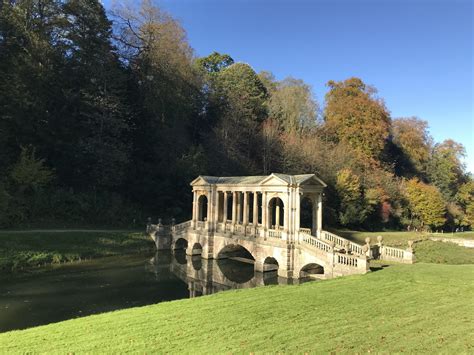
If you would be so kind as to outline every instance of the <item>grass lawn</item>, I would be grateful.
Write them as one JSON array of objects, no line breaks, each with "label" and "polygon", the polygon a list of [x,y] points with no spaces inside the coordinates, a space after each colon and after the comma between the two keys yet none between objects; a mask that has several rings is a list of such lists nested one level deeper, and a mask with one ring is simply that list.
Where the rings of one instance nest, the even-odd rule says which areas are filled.
[{"label": "grass lawn", "polygon": [[322,353],[335,352],[419,352],[474,353],[474,303],[474,265],[446,265],[421,263],[412,265],[393,265],[373,273],[304,284],[299,286],[272,286],[224,292],[206,297],[176,301],[92,316],[34,328],[0,334],[1,352],[59,352],[64,353],[87,352],[191,353],[312,352]]},{"label": "grass lawn", "polygon": [[117,255],[152,250],[154,246],[153,241],[142,232],[96,230],[90,231],[85,230],[81,231],[37,230],[33,231],[0,231],[0,271],[7,271],[38,266],[59,263],[104,256]]}]

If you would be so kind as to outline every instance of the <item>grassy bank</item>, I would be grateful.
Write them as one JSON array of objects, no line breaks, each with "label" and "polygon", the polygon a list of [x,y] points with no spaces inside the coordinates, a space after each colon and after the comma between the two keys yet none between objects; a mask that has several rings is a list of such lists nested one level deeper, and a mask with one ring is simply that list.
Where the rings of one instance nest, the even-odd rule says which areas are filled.
[{"label": "grassy bank", "polygon": [[9,271],[51,264],[55,264],[99,257],[132,253],[154,249],[153,241],[142,232],[95,230],[70,230],[66,231],[56,230],[32,230],[30,231],[0,231],[0,270]]},{"label": "grassy bank", "polygon": [[444,233],[445,234],[437,233],[433,234],[422,232],[393,231],[375,232],[370,232],[347,230],[333,230],[334,233],[360,244],[365,244],[365,238],[368,237],[371,239],[371,244],[377,243],[377,236],[381,235],[383,238],[383,243],[389,246],[406,248],[408,240],[419,241],[429,240],[430,237],[457,238],[474,239],[474,232]]},{"label": "grassy bank", "polygon": [[0,334],[0,343],[4,352],[141,352],[187,353],[314,352],[322,353],[333,352],[434,352],[457,353],[474,351],[474,323],[471,319],[474,315],[474,266],[417,264],[413,265],[394,265],[373,273],[304,284],[299,286],[273,286],[219,293],[208,297],[177,301],[82,318],[30,329]]},{"label": "grassy bank", "polygon": [[414,248],[417,262],[450,264],[474,264],[474,248],[468,248],[449,243],[437,242],[428,239],[433,236],[447,238],[459,238],[474,239],[474,232],[436,234],[432,234],[416,232],[402,232],[398,231],[392,232],[366,232],[343,230],[335,230],[334,232],[359,244],[364,244],[367,237],[371,238],[371,244],[377,243],[377,236],[382,235],[384,244],[390,246],[398,247],[404,249],[408,247],[407,241],[411,240],[415,241]]}]

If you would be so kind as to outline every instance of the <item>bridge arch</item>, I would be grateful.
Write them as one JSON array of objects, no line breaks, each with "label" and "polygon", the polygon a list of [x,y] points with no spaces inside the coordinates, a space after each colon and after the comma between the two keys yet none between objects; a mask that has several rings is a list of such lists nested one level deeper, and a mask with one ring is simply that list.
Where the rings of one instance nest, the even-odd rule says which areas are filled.
[{"label": "bridge arch", "polygon": [[203,249],[201,244],[197,242],[193,244],[191,251],[191,255],[201,255],[202,253],[202,249]]},{"label": "bridge arch", "polygon": [[264,259],[263,264],[263,270],[264,272],[269,271],[277,271],[279,267],[279,264],[276,258],[272,257],[268,257]]},{"label": "bridge arch", "polygon": [[284,225],[284,215],[285,217],[284,208],[285,208],[283,200],[279,197],[275,196],[270,199],[268,203],[268,215],[269,225],[271,229],[281,229]]},{"label": "bridge arch", "polygon": [[186,250],[188,247],[188,241],[185,239],[183,238],[179,238],[175,241],[173,250]]},{"label": "bridge arch", "polygon": [[301,278],[321,278],[324,273],[324,268],[322,265],[315,263],[310,263],[305,265],[300,269],[299,276]]},{"label": "bridge arch", "polygon": [[219,251],[217,255],[217,259],[223,259],[228,258],[241,259],[251,261],[255,261],[255,258],[249,250],[243,246],[239,244],[227,244]]},{"label": "bridge arch", "polygon": [[198,201],[198,221],[206,221],[208,216],[207,217],[208,205],[208,199],[206,195],[204,194],[203,194],[199,196]]}]

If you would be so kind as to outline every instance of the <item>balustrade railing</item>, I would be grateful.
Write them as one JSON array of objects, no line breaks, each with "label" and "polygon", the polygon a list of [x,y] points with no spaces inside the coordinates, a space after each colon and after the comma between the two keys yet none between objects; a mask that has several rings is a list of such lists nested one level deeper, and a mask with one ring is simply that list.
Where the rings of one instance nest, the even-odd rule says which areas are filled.
[{"label": "balustrade railing", "polygon": [[238,233],[243,234],[245,233],[245,230],[243,225],[235,224],[234,227],[234,233]]},{"label": "balustrade railing", "polygon": [[307,233],[307,234],[311,235],[312,232],[310,228],[300,228],[299,231],[303,233]]},{"label": "balustrade railing", "polygon": [[225,232],[225,227],[224,223],[220,222],[218,222],[216,228],[217,232]]},{"label": "balustrade railing", "polygon": [[172,231],[177,233],[187,229],[191,226],[192,221],[191,220],[172,226]]},{"label": "balustrade railing", "polygon": [[336,247],[346,249],[347,244],[349,249],[350,250],[346,250],[360,255],[364,254],[362,246],[353,242],[329,232],[325,231],[321,231],[321,239],[327,241],[334,242]]},{"label": "balustrade railing", "polygon": [[254,227],[251,225],[247,225],[245,228],[245,234],[248,236],[254,236],[255,232],[255,227]]},{"label": "balustrade railing", "polygon": [[232,225],[228,223],[226,224],[225,225],[225,232],[228,233],[226,232],[231,232],[232,226]]},{"label": "balustrade railing", "polygon": [[282,237],[282,232],[279,230],[269,229],[267,235],[269,236],[267,237],[281,239]]},{"label": "balustrade railing", "polygon": [[205,227],[205,223],[207,222],[202,221],[198,221],[197,220],[196,225],[198,229],[204,229]]},{"label": "balustrade railing", "polygon": [[325,252],[329,252],[332,249],[330,245],[325,242],[320,240],[313,236],[307,233],[302,232],[301,234],[300,232],[301,240],[303,243],[308,244],[317,248]]},{"label": "balustrade railing", "polygon": [[335,260],[334,260],[336,264],[341,264],[347,266],[357,267],[358,265],[358,261],[357,257],[345,254],[336,253],[334,256],[335,256]]},{"label": "balustrade railing", "polygon": [[381,248],[381,252],[382,258],[382,260],[384,256],[387,256],[393,258],[404,259],[405,255],[405,251],[401,249],[386,246],[382,246]]}]

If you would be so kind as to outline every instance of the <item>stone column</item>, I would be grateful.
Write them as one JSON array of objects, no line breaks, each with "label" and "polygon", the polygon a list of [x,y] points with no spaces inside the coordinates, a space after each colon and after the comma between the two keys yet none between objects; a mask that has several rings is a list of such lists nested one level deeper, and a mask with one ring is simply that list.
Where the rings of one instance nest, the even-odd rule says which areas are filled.
[{"label": "stone column", "polygon": [[197,213],[197,191],[193,191],[193,202],[192,219],[192,228],[195,229],[196,227],[196,222],[198,218]]},{"label": "stone column", "polygon": [[223,222],[225,223],[227,222],[228,210],[228,196],[227,191],[225,191],[223,192],[224,196],[223,215]]},{"label": "stone column", "polygon": [[318,196],[318,207],[317,212],[318,210],[317,217],[317,236],[319,237],[321,233],[322,229],[322,193],[319,193]]},{"label": "stone column", "polygon": [[267,192],[265,191],[262,196],[262,204],[261,208],[262,216],[262,224],[264,232],[268,229],[268,224],[267,217],[268,213],[267,198]]},{"label": "stone column", "polygon": [[249,193],[248,192],[244,192],[243,201],[243,224],[246,225],[248,224],[249,214],[248,197]]},{"label": "stone column", "polygon": [[298,188],[296,191],[295,202],[295,224],[294,228],[295,228],[294,234],[295,232],[295,240],[296,238],[299,243],[299,232],[300,226],[301,206],[301,196]]},{"label": "stone column", "polygon": [[317,223],[318,216],[317,218],[318,212],[318,207],[317,198],[316,196],[312,196],[311,200],[312,208],[312,232],[311,234],[315,236],[318,236],[317,231],[318,230],[317,227],[318,221]]},{"label": "stone column", "polygon": [[279,199],[275,199],[275,229],[279,229],[280,227],[280,201]]},{"label": "stone column", "polygon": [[233,191],[232,210],[232,224],[235,224],[237,220],[237,192],[235,191]]},{"label": "stone column", "polygon": [[255,228],[258,224],[258,194],[259,193],[255,192],[253,194],[254,199],[253,200],[253,216],[252,223]]}]

